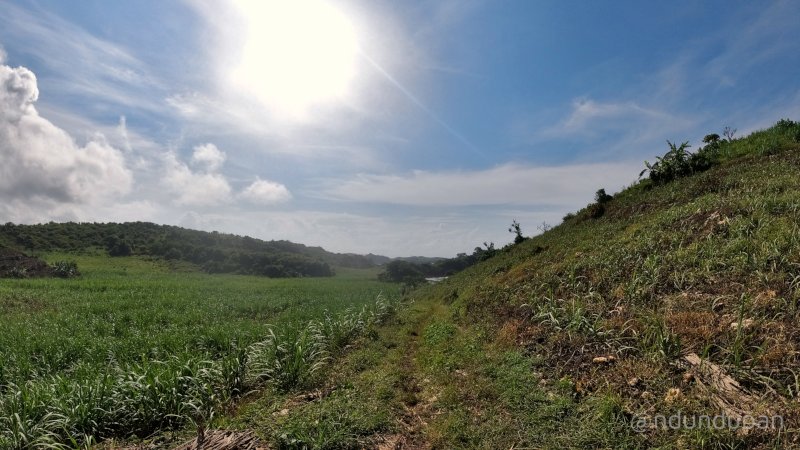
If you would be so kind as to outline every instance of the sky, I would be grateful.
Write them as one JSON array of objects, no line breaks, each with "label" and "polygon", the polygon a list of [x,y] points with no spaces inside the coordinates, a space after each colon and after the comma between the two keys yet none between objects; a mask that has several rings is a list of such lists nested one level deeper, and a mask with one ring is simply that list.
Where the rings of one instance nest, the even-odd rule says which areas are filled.
[{"label": "sky", "polygon": [[24,1],[0,0],[0,221],[22,223],[57,221],[145,221],[318,245],[332,251],[407,256],[453,256],[490,241],[502,246],[513,239],[507,228],[516,219],[529,236],[591,202],[597,188],[615,192],[636,182],[644,161],[667,151],[667,140],[700,144],[703,136],[730,126],[742,135],[786,118],[800,120],[800,1],[618,1],[440,0],[434,1],[342,0]]}]

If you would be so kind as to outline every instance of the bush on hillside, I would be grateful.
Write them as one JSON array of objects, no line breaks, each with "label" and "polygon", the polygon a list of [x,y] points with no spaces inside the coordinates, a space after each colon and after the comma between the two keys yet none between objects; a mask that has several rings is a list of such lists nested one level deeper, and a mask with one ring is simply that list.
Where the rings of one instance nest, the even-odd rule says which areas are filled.
[{"label": "bush on hillside", "polygon": [[658,157],[656,162],[652,164],[645,160],[646,168],[640,173],[640,177],[649,171],[649,177],[655,184],[663,184],[689,173],[689,163],[690,153],[688,149],[690,146],[688,142],[684,142],[679,146],[667,140],[670,149],[665,155]]},{"label": "bush on hillside", "polygon": [[613,196],[606,193],[605,189],[601,188],[596,192],[595,197],[595,202],[600,204],[604,204],[612,200]]},{"label": "bush on hillside", "polygon": [[515,234],[514,244],[519,244],[525,241],[526,239],[522,234],[521,227],[519,223],[515,220],[513,220],[511,225],[508,230],[511,233]]},{"label": "bush on hillside", "polygon": [[497,251],[493,242],[488,243],[484,242],[484,248],[476,247],[473,254],[477,259],[479,261],[484,261],[496,255]]},{"label": "bush on hillside", "polygon": [[658,157],[656,162],[652,164],[645,160],[646,168],[640,172],[640,178],[649,171],[649,178],[655,184],[665,184],[679,178],[707,170],[718,162],[720,146],[718,134],[706,135],[704,141],[708,140],[707,145],[703,147],[696,153],[691,153],[688,149],[692,146],[686,141],[678,145],[668,140],[667,143],[670,149],[665,155]]},{"label": "bush on hillside", "polygon": [[782,119],[777,122],[775,127],[779,133],[783,134],[789,137],[795,141],[800,143],[800,122],[796,122],[789,119]]},{"label": "bush on hillside", "polygon": [[593,203],[588,206],[588,213],[590,218],[594,219],[598,219],[604,215],[606,211],[604,204],[600,203]]}]

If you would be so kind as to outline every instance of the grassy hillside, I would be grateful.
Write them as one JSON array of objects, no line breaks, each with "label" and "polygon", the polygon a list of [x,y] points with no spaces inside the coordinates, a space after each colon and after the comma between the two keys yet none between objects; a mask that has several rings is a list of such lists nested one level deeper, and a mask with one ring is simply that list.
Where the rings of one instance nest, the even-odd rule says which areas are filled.
[{"label": "grassy hillside", "polygon": [[[695,447],[716,444],[749,445],[774,438],[776,434],[725,434],[707,430],[679,431],[651,430],[638,436],[621,425],[628,419],[645,415],[676,413],[719,414],[719,409],[702,388],[699,371],[685,368],[680,356],[693,353],[722,367],[760,400],[757,405],[742,405],[753,415],[768,411],[782,414],[793,432],[779,436],[782,444],[795,439],[798,354],[798,303],[800,296],[800,148],[796,126],[788,127],[783,124],[721,146],[718,165],[705,172],[657,185],[648,180],[623,191],[604,206],[604,215],[592,219],[596,205],[591,205],[551,231],[515,247],[458,278],[436,288],[436,295],[451,299],[460,324],[492,324],[500,336],[507,336],[534,358],[545,379],[569,385],[578,406],[590,405],[589,414],[603,413],[591,404],[601,401],[609,443],[621,437],[633,446],[642,445],[645,439]],[[596,357],[615,356],[613,363],[596,363]]]},{"label": "grassy hillside", "polygon": [[[705,172],[661,184],[647,180],[621,192],[603,206],[604,214],[596,218],[596,203],[568,218],[564,224],[521,244],[426,293],[448,301],[459,325],[490,327],[497,338],[509,340],[531,357],[532,369],[541,373],[544,386],[567,387],[575,402],[575,414],[591,420],[592,429],[577,427],[575,436],[592,436],[591,445],[610,446],[623,441],[630,448],[656,442],[689,448],[722,446],[787,445],[797,439],[798,357],[800,278],[800,160],[797,127],[777,126],[722,146],[718,165]],[[781,414],[787,428],[781,433],[729,433],[710,430],[672,430],[650,429],[638,435],[625,425],[635,418],[658,414],[719,414],[721,410],[702,368],[687,368],[683,356],[693,353],[722,368],[751,395],[728,399],[751,415]]]},{"label": "grassy hillside", "polygon": [[[369,446],[425,448],[782,448],[798,447],[800,383],[800,307],[800,126],[784,120],[773,128],[717,145],[704,167],[657,180],[646,180],[567,217],[564,223],[540,235],[499,251],[497,255],[438,284],[414,291],[415,304],[343,359],[323,390],[331,394],[306,403],[271,397],[252,402],[223,425],[252,429],[277,445],[318,448]],[[717,429],[707,426],[668,428],[653,420],[678,414],[685,416],[781,416],[780,429]]]}]

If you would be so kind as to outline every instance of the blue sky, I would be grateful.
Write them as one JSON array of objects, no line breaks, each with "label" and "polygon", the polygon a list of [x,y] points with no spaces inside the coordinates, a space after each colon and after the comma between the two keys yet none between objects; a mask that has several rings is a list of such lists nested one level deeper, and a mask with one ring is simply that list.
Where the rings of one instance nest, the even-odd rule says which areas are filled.
[{"label": "blue sky", "polygon": [[666,140],[699,142],[703,135],[731,126],[743,134],[785,118],[800,119],[800,2],[678,1],[663,3],[632,1],[601,2],[444,0],[424,2],[298,0],[294,2],[233,0],[110,2],[109,1],[6,1],[0,5],[0,102],[3,108],[0,126],[0,216],[4,222],[144,220],[319,245],[331,250],[400,255],[450,256],[489,241],[502,245],[512,239],[506,228],[516,218],[527,235],[588,203],[600,186],[613,192],[635,181],[643,161],[666,151]]}]

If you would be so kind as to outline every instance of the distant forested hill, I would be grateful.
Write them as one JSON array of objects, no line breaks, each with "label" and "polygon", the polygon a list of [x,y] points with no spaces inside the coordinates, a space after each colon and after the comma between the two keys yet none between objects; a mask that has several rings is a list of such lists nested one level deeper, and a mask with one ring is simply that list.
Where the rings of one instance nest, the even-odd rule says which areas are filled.
[{"label": "distant forested hill", "polygon": [[206,271],[214,273],[239,273],[274,277],[333,276],[333,266],[363,268],[376,265],[368,258],[361,255],[331,253],[319,247],[311,247],[286,241],[265,241],[245,236],[192,230],[179,227],[142,222],[120,223],[51,223],[35,225],[17,225],[10,223],[0,226],[0,246],[30,251],[55,251],[76,252],[101,249],[113,256],[144,255],[194,263]]}]

